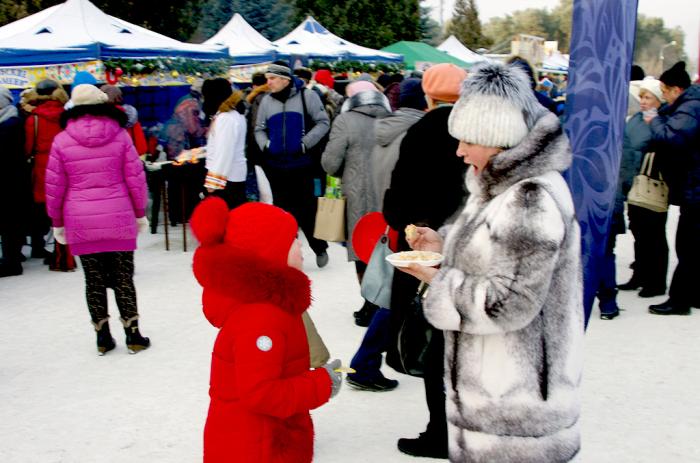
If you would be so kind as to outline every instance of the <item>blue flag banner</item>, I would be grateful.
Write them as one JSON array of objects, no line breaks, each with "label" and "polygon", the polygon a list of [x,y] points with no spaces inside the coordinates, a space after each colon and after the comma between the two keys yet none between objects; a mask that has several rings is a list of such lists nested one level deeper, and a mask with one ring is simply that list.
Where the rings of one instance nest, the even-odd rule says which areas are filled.
[{"label": "blue flag banner", "polygon": [[597,291],[601,281],[601,265],[606,243],[617,184],[628,98],[629,75],[633,57],[637,7],[637,0],[574,0],[570,56],[569,78],[564,127],[572,145],[574,160],[567,177],[573,196],[582,235],[585,322],[588,323]]}]

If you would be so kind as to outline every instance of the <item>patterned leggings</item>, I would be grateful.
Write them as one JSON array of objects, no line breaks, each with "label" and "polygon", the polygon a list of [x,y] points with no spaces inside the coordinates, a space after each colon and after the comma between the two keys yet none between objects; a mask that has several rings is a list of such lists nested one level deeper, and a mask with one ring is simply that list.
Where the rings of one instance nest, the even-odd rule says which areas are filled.
[{"label": "patterned leggings", "polygon": [[107,288],[113,288],[118,308],[122,319],[126,321],[138,316],[135,287],[133,281],[134,266],[132,250],[122,252],[109,252],[84,255],[80,256],[85,275],[87,305],[94,324],[108,317],[107,300]]}]

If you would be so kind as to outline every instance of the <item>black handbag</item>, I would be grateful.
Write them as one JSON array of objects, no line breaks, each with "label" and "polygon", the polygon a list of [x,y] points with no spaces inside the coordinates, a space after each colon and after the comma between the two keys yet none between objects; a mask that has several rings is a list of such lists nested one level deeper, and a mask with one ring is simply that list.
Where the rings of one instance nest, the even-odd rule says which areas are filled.
[{"label": "black handbag", "polygon": [[391,340],[386,355],[386,364],[400,373],[418,377],[424,377],[426,359],[429,345],[433,335],[434,328],[428,323],[423,314],[423,299],[428,288],[427,284],[421,283],[415,296],[402,315],[396,334],[396,338]]}]

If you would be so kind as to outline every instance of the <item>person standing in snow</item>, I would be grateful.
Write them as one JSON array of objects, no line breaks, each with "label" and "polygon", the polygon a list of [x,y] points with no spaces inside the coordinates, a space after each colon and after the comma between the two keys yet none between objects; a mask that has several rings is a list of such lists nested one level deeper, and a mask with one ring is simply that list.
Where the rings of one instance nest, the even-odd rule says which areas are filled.
[{"label": "person standing in snow", "polygon": [[113,288],[126,336],[126,343],[131,354],[150,347],[150,340],[141,335],[138,324],[139,316],[133,279],[134,267],[133,256],[136,245],[137,232],[146,232],[149,224],[145,214],[147,191],[144,169],[131,139],[125,129],[127,117],[123,111],[108,102],[108,96],[93,85],[81,84],[73,88],[71,100],[74,105],[61,116],[62,132],[55,137],[51,150],[46,171],[46,206],[54,228],[54,236],[57,242],[70,245],[72,252],[80,258],[85,274],[87,304],[97,336],[97,352],[102,355],[116,347],[110,332],[106,288]]},{"label": "person standing in snow", "polygon": [[583,362],[583,311],[580,233],[571,195],[561,173],[571,165],[571,149],[557,117],[536,102],[526,74],[519,68],[491,62],[472,69],[449,119],[449,132],[460,141],[457,154],[469,167],[466,182],[471,196],[453,226],[444,228],[444,236],[426,227],[419,227],[417,237],[408,242],[415,249],[443,252],[445,259],[440,269],[411,264],[407,271],[430,285],[423,309],[427,320],[445,333],[445,382],[447,397],[448,447],[450,462],[474,461],[507,463],[572,461],[580,452],[580,385]]},{"label": "person standing in snow", "polygon": [[302,316],[311,303],[310,279],[302,272],[303,259],[300,242],[297,238],[298,225],[292,215],[275,206],[255,202],[247,203],[230,211],[222,198],[209,197],[195,209],[191,221],[192,230],[200,243],[193,260],[193,272],[203,289],[202,299],[204,315],[219,331],[213,350],[209,395],[211,399],[204,432],[204,463],[307,463],[312,461],[314,434],[310,411],[322,405],[339,392],[342,382],[339,359],[316,369],[310,369],[308,344]]}]

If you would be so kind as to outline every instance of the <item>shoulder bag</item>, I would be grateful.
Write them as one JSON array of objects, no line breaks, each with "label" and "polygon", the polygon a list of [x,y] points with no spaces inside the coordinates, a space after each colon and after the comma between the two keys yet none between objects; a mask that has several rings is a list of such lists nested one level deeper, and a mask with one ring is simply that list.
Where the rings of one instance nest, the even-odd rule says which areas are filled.
[{"label": "shoulder bag", "polygon": [[659,179],[653,178],[651,174],[655,156],[655,153],[650,152],[645,155],[639,175],[635,176],[632,186],[628,194],[627,200],[628,204],[651,210],[657,212],[665,212],[668,210],[669,198],[669,190],[659,171]]}]

